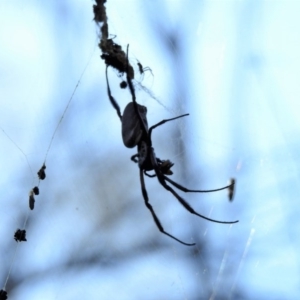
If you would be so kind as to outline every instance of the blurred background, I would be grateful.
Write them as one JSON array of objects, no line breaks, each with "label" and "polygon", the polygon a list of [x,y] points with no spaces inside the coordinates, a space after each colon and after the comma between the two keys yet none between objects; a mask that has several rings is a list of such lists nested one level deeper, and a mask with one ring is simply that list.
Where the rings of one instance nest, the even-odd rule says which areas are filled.
[{"label": "blurred background", "polygon": [[[159,184],[156,178],[145,178],[150,200],[166,231],[186,242],[197,244],[193,247],[184,246],[159,232],[142,198],[138,166],[129,160],[136,150],[124,147],[121,136],[121,123],[107,96],[104,62],[100,58],[98,27],[93,20],[93,1],[26,1],[13,0],[0,2],[0,102],[0,167],[0,208],[0,279],[2,289],[11,270],[6,287],[10,300],[65,299],[297,299],[300,293],[299,236],[299,111],[298,104],[300,68],[299,1],[137,1],[108,0],[106,4],[110,34],[116,35],[114,41],[124,48],[130,44],[129,59],[135,70],[135,85],[138,102],[148,108],[149,125],[185,113],[190,116],[163,125],[153,131],[153,143],[157,157],[174,162],[172,179],[190,188],[203,189],[217,188],[226,185],[232,176],[237,182],[234,201],[229,203],[226,191],[207,194],[180,193],[200,214],[223,221],[240,220],[236,225],[226,225],[209,222],[187,212],[176,199]],[[110,87],[122,110],[131,99],[129,90],[120,90],[118,73],[110,68],[108,72]],[[28,211],[28,191],[38,183],[37,172],[43,164],[46,154],[46,179],[40,182],[40,195],[35,197],[35,210]],[[28,214],[27,241],[17,245],[12,236],[17,228],[22,228]],[[137,62],[152,69],[141,76],[138,71]],[[76,91],[67,111],[63,113],[77,84]],[[47,150],[60,119],[59,125],[48,154]]]}]

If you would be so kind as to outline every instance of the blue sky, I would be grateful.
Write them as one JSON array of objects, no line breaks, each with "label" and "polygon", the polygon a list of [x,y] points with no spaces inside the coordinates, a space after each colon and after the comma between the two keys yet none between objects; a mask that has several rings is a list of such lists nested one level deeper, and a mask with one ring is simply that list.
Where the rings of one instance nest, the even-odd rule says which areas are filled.
[{"label": "blue sky", "polygon": [[[139,61],[154,73],[146,72],[142,82],[136,69],[136,89],[138,102],[148,108],[148,123],[152,124],[188,112],[190,116],[162,126],[152,133],[156,156],[175,162],[173,179],[189,187],[203,189],[224,186],[232,176],[238,181],[234,202],[228,203],[226,192],[210,194],[183,194],[184,198],[201,214],[220,220],[241,220],[238,224],[231,226],[210,223],[191,215],[154,179],[146,179],[150,200],[166,230],[183,240],[197,243],[196,247],[185,247],[159,233],[142,199],[137,167],[129,160],[136,150],[125,148],[121,140],[120,122],[107,97],[104,64],[99,55],[97,29],[93,21],[92,1],[53,1],[46,4],[32,0],[25,3],[18,1],[3,1],[0,5],[1,116],[0,120],[1,206],[0,210],[1,282],[5,282],[12,260],[14,261],[7,287],[10,299],[116,299],[219,299],[295,299],[299,293],[299,204],[299,125],[298,108],[300,51],[298,1],[108,1],[109,30],[119,45],[130,45],[129,59],[134,66]],[[28,192],[38,182],[36,174],[47,154],[47,178],[40,185],[41,194],[36,197],[36,207],[31,213],[28,208]],[[113,94],[123,110],[131,98],[128,91],[119,89],[120,79],[114,70],[109,69],[109,80]],[[27,243],[20,243],[14,258],[15,244],[13,232],[22,227],[28,213]],[[47,153],[52,135],[80,78],[80,82]],[[155,99],[140,87],[140,83],[155,95]]]}]

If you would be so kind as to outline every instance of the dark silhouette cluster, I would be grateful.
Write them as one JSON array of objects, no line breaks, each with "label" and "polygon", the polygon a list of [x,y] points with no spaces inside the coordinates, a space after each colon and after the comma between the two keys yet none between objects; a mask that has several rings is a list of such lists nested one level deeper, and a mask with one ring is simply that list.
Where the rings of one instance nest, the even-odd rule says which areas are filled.
[{"label": "dark silhouette cluster", "polygon": [[29,206],[32,211],[34,209],[34,205],[35,201],[34,195],[39,195],[39,189],[36,185],[31,191],[30,189],[29,196]]},{"label": "dark silhouette cluster", "polygon": [[7,298],[7,292],[6,291],[2,289],[1,291],[0,289],[0,300],[6,300]]},{"label": "dark silhouette cluster", "polygon": [[107,20],[106,9],[104,5],[106,2],[106,0],[96,0],[96,5],[93,6],[94,18],[95,22],[100,26],[101,35],[100,40],[99,47],[102,53],[101,57],[104,61],[108,68],[110,66],[118,71],[120,76],[121,76],[126,72],[131,79],[135,78],[134,77],[134,69],[130,64],[128,65],[126,54],[123,50],[121,46],[114,42],[113,39],[109,37],[109,30]]},{"label": "dark silhouette cluster", "polygon": [[46,178],[46,174],[45,171],[46,167],[45,164],[43,164],[39,171],[37,173],[40,180],[44,180]]},{"label": "dark silhouette cluster", "polygon": [[99,23],[103,22],[107,22],[106,11],[106,7],[105,9],[104,3],[106,3],[106,0],[96,0],[96,5],[93,5],[94,18],[95,22]]},{"label": "dark silhouette cluster", "polygon": [[14,235],[15,242],[16,241],[18,242],[27,241],[26,236],[26,230],[17,229]]},{"label": "dark silhouette cluster", "polygon": [[[34,186],[29,192],[29,206],[30,210],[34,210],[35,200],[35,196],[39,195],[40,191],[38,186]],[[15,231],[14,236],[14,240],[17,242],[25,242],[27,241],[25,228],[27,220],[27,216],[24,226],[24,230],[19,228]],[[44,163],[37,173],[39,180],[44,180],[46,177],[45,171],[46,167],[45,163]],[[1,291],[0,289],[0,300],[5,299],[7,299],[7,292],[5,289],[5,285]]]}]

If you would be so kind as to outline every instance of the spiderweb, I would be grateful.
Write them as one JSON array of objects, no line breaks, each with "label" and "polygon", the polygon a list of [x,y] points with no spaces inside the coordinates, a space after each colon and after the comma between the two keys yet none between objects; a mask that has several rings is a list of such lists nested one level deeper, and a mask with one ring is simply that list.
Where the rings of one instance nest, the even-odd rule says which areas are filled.
[{"label": "spiderweb", "polygon": [[[184,194],[185,199],[200,213],[223,220],[240,220],[239,224],[231,226],[210,223],[191,215],[153,179],[146,180],[150,200],[165,228],[178,237],[198,244],[194,247],[185,247],[160,234],[143,202],[137,168],[129,159],[135,150],[123,147],[120,129],[120,122],[107,97],[104,62],[99,57],[97,29],[93,20],[92,1],[52,1],[48,3],[11,1],[0,3],[2,25],[0,29],[2,74],[1,79],[0,159],[2,168],[0,221],[1,283],[5,283],[11,268],[7,283],[8,299],[280,299],[295,299],[299,293],[298,221],[299,167],[298,143],[299,127],[297,108],[299,58],[297,3],[239,2],[153,1],[149,2],[109,0],[106,5],[109,18],[110,33],[116,34],[115,40],[124,47],[130,45],[129,59],[133,66],[139,61],[154,73],[146,72],[141,83],[150,93],[136,83],[137,102],[147,106],[149,125],[188,111],[190,116],[156,129],[152,137],[157,155],[175,162],[173,179],[191,188],[213,188],[226,184],[229,177],[237,178],[237,189],[233,204],[229,203],[226,192],[204,195]],[[122,110],[131,99],[130,92],[119,88],[120,79],[114,70],[109,69],[109,78],[112,91]],[[46,157],[46,179],[40,182],[40,195],[35,196],[35,209],[29,212],[28,193],[39,182],[36,174]],[[28,214],[26,242],[16,243],[13,238],[14,230],[22,227]],[[65,109],[76,86],[78,86],[65,114]]]}]

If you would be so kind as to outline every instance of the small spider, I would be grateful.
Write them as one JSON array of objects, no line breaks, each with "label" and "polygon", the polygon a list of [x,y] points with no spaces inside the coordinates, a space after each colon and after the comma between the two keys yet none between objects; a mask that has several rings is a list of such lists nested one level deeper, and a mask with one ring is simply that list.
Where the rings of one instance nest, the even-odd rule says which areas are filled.
[{"label": "small spider", "polygon": [[26,230],[17,229],[14,235],[14,239],[18,242],[24,241],[28,241],[26,239]]},{"label": "small spider", "polygon": [[144,69],[142,65],[138,60],[137,64],[139,69],[139,71],[141,75],[141,80],[143,79],[144,75],[144,73],[147,71],[151,71],[149,72],[153,75],[151,76],[154,76],[150,67],[145,67]]},{"label": "small spider", "polygon": [[112,105],[117,112],[118,116],[119,116],[120,120],[122,120],[122,117],[120,108],[117,102],[112,95],[111,92],[109,84],[107,72],[108,68],[108,65],[106,68],[106,75],[107,87],[107,91],[109,98],[110,101]]}]

